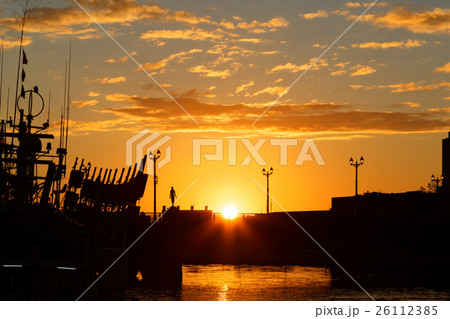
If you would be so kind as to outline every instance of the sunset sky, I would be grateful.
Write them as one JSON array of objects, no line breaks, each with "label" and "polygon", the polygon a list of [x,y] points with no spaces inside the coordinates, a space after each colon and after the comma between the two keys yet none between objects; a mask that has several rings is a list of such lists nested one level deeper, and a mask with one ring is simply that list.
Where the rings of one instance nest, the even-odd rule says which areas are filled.
[{"label": "sunset sky", "polygon": [[[228,205],[235,205],[240,212],[265,212],[265,194],[252,178],[265,188],[267,183],[260,170],[272,166],[275,172],[270,178],[271,194],[287,210],[315,210],[331,208],[331,197],[353,195],[355,170],[348,163],[349,158],[364,156],[366,162],[360,169],[360,191],[404,192],[426,186],[432,174],[441,175],[441,141],[450,129],[450,3],[446,1],[379,1],[351,28],[343,35],[344,31],[370,6],[371,2],[266,0],[228,1],[186,1],[82,0],[76,1],[109,33],[111,38],[72,0],[46,1],[30,1],[34,9],[25,30],[24,44],[29,63],[25,66],[27,90],[37,85],[47,101],[50,90],[52,132],[57,136],[60,111],[63,100],[65,62],[72,41],[71,114],[68,166],[72,166],[76,155],[102,168],[125,167],[125,141],[146,128],[172,138],[161,150],[164,158],[166,147],[170,145],[172,160],[158,171],[158,207],[169,204],[169,190],[172,185],[180,196],[198,177],[198,181],[177,203],[187,209],[191,204],[200,209],[206,205],[218,212]],[[6,93],[8,88],[14,93],[17,68],[19,31],[14,16],[20,9],[16,1],[0,0],[0,35],[5,37],[5,58],[1,119],[6,115]],[[203,158],[200,166],[192,166],[192,140],[200,138],[224,138],[224,161],[208,161]],[[296,167],[295,162],[305,138],[314,140],[325,162],[323,166],[309,160]],[[241,165],[249,153],[240,139],[249,139],[254,146],[260,139],[267,139],[260,152],[267,165],[259,166],[253,157],[247,165]],[[288,165],[280,165],[280,146],[270,145],[269,139],[298,138],[298,146],[289,146]],[[152,211],[154,186],[149,182],[142,204],[144,211]],[[229,138],[237,140],[237,165],[228,164]],[[278,101],[258,121],[254,123],[274,101]],[[327,52],[305,73],[310,66],[328,48]],[[273,203],[273,211],[281,211],[280,207]],[[211,146],[201,150],[211,154]],[[45,123],[45,116],[36,121]]]}]

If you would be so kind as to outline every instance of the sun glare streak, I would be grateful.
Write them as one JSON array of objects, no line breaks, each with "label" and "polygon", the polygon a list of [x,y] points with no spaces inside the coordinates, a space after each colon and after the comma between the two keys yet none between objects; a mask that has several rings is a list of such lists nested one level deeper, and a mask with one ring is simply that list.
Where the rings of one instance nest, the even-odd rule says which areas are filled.
[{"label": "sun glare streak", "polygon": [[224,208],[222,213],[224,217],[224,218],[229,219],[233,219],[237,217],[238,213],[236,207],[232,206],[233,205],[229,205]]}]

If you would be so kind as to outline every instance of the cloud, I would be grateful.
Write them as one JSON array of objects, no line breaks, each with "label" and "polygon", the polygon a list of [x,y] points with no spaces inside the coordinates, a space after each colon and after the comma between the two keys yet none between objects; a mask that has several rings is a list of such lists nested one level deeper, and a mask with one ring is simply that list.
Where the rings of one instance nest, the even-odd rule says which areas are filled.
[{"label": "cloud", "polygon": [[444,65],[435,69],[433,72],[436,73],[440,72],[445,73],[450,73],[450,62],[449,62]]},{"label": "cloud", "polygon": [[267,40],[263,40],[255,38],[242,38],[235,41],[241,42],[256,43],[265,43],[269,42]]},{"label": "cloud", "polygon": [[373,68],[369,66],[361,66],[357,68],[357,70],[352,73],[351,76],[355,76],[368,75],[376,72],[377,71]]},{"label": "cloud", "polygon": [[[406,29],[414,33],[429,34],[450,33],[450,9],[435,8],[432,10],[420,9],[413,11],[402,5],[398,5],[387,13],[379,15],[368,14],[361,18],[361,21],[367,22],[379,27],[391,29]],[[349,14],[348,19],[353,19],[358,16],[350,15]]]},{"label": "cloud", "polygon": [[288,88],[289,87],[284,87],[277,86],[273,87],[267,87],[254,93],[252,96],[256,96],[267,93],[268,94],[272,95],[276,95],[278,96],[285,92]]},{"label": "cloud", "polygon": [[343,5],[349,8],[357,8],[364,7],[366,8],[372,5],[380,7],[385,7],[389,5],[389,3],[387,2],[381,2],[379,1],[374,4],[373,5],[373,1],[369,1],[371,2],[360,3],[362,2],[348,2]]},{"label": "cloud", "polygon": [[85,100],[83,101],[73,101],[71,102],[71,106],[77,108],[82,108],[88,106],[94,106],[98,104],[100,102],[96,100]]},{"label": "cloud", "polygon": [[306,70],[309,66],[310,65],[304,64],[299,66],[291,63],[290,62],[283,65],[279,65],[272,68],[272,69],[268,72],[271,73],[282,71],[286,71],[284,70],[294,73],[302,70]]},{"label": "cloud", "polygon": [[100,94],[101,93],[92,91],[90,92],[89,92],[88,96],[91,97],[96,97],[100,95]]},{"label": "cloud", "polygon": [[262,33],[270,31],[276,31],[277,29],[286,27],[290,24],[287,20],[282,17],[276,17],[266,22],[259,22],[255,20],[250,23],[245,22],[241,22],[237,24],[236,28],[244,29],[252,33]]},{"label": "cloud", "polygon": [[448,108],[435,108],[429,109],[429,112],[440,114],[449,114],[450,112],[450,107],[446,107]]},{"label": "cloud", "polygon": [[435,82],[431,84],[421,84],[412,82],[386,85],[375,85],[371,86],[357,85],[350,85],[351,88],[356,90],[359,89],[373,90],[374,89],[392,89],[391,92],[394,93],[412,92],[427,91],[431,91],[436,90],[442,88],[450,88],[450,82],[442,81],[440,82]]},{"label": "cloud", "polygon": [[111,101],[127,101],[131,100],[135,96],[124,94],[118,93],[114,93],[112,94],[106,95],[106,100]]},{"label": "cloud", "polygon": [[[282,71],[288,71],[294,73],[304,70],[307,70],[310,66],[315,60],[317,58],[312,58],[311,60],[310,58],[310,63],[300,65],[296,65],[289,62],[283,65],[279,65],[272,68],[268,73],[272,73]],[[311,66],[311,70],[317,70],[321,67],[323,67],[328,66],[327,61],[326,59],[320,59],[312,68]]]},{"label": "cloud", "polygon": [[333,72],[332,71],[331,76],[338,76],[346,74],[346,71],[344,70],[339,70],[337,71]]},{"label": "cloud", "polygon": [[146,40],[172,39],[186,39],[199,41],[212,40],[222,39],[226,34],[222,29],[210,30],[206,30],[199,28],[191,28],[193,29],[171,30],[154,30],[148,31],[142,34],[139,38]]},{"label": "cloud", "polygon": [[387,87],[395,89],[391,92],[396,93],[408,92],[425,91],[430,91],[435,90],[441,88],[450,88],[450,82],[437,82],[432,84],[426,85],[418,85],[412,82],[408,83],[404,83],[400,84],[390,85]]},{"label": "cloud", "polygon": [[391,104],[391,107],[396,108],[406,107],[411,108],[415,108],[420,107],[420,105],[419,103],[407,101],[408,102],[397,103]]},{"label": "cloud", "polygon": [[[280,104],[269,110],[266,116],[259,121],[257,127],[258,132],[296,134],[304,132],[334,132],[338,133],[359,132],[389,133],[396,132],[424,132],[449,130],[450,126],[450,120],[429,112],[392,112],[355,110],[352,106],[344,104],[324,103],[313,103],[309,104]],[[252,122],[260,115],[265,108],[258,104],[235,104],[227,105],[211,103],[204,103],[194,98],[181,96],[176,98],[189,113],[199,121],[205,130],[212,130],[225,132],[242,131],[248,132]],[[124,120],[146,123],[150,121],[157,121],[165,130],[170,131],[191,130],[192,126],[187,117],[176,105],[167,98],[159,98],[128,96],[127,105],[117,108],[107,108],[104,112],[115,114]]]},{"label": "cloud", "polygon": [[124,56],[120,58],[117,59],[117,60],[110,58],[112,59],[108,59],[103,62],[115,64],[116,63],[123,63],[127,61],[128,60],[128,56]]},{"label": "cloud", "polygon": [[183,63],[183,57],[185,57],[188,55],[203,52],[203,50],[199,49],[192,49],[188,51],[183,51],[176,53],[172,54],[168,57],[154,63],[146,63],[141,66],[148,71],[161,69],[167,66],[168,63],[173,60],[177,60],[178,63]]},{"label": "cloud", "polygon": [[324,18],[328,17],[328,13],[326,11],[322,10],[318,10],[318,11],[314,13],[310,13],[302,14],[300,12],[299,16],[304,18],[305,19],[309,19]]},{"label": "cloud", "polygon": [[247,83],[240,86],[236,88],[235,93],[237,94],[241,92],[245,91],[250,87],[255,85],[254,81],[251,81]]},{"label": "cloud", "polygon": [[271,55],[280,53],[280,51],[276,50],[272,51],[263,51],[259,53],[262,55]]},{"label": "cloud", "polygon": [[107,77],[103,78],[100,78],[93,81],[98,82],[102,84],[112,84],[124,82],[126,81],[126,78],[124,77],[118,77],[112,78]]},{"label": "cloud", "polygon": [[327,47],[329,45],[325,44],[323,45],[317,44],[313,44],[313,47],[319,48],[323,48],[322,49]]},{"label": "cloud", "polygon": [[343,62],[335,64],[336,67],[344,68],[344,67],[352,62],[348,61],[347,62]]},{"label": "cloud", "polygon": [[213,70],[209,68],[204,65],[197,65],[197,66],[187,69],[188,72],[193,73],[199,73],[201,76],[206,77],[219,77],[223,79],[227,78],[231,76],[231,70],[227,69],[228,70]]},{"label": "cloud", "polygon": [[[189,25],[208,24],[217,24],[209,16],[202,17],[186,11],[175,11],[165,8],[154,2],[147,4],[143,4],[134,0],[79,0],[80,4],[102,25],[111,24],[117,24],[126,25],[132,22],[139,21],[150,21],[175,22]],[[68,34],[72,34],[77,31],[73,27],[85,27],[94,23],[88,15],[87,15],[74,3],[69,5],[54,7],[44,6],[35,8],[30,14],[27,32]],[[0,26],[9,29],[17,29],[18,27],[14,18],[8,17],[0,19]]]},{"label": "cloud", "polygon": [[407,48],[407,49],[416,47],[420,47],[426,43],[426,41],[424,40],[414,40],[408,39],[406,42],[402,41],[379,42],[369,42],[358,44],[352,44],[353,49],[354,48],[362,48],[367,49],[365,48],[376,49],[400,48]]},{"label": "cloud", "polygon": [[344,4],[346,7],[354,8],[357,7],[361,7],[361,4],[358,2],[348,2]]},{"label": "cloud", "polygon": [[337,9],[339,10],[334,10],[332,13],[335,15],[345,16],[349,14],[351,12],[348,10],[341,10]]},{"label": "cloud", "polygon": [[[5,39],[3,43],[4,47],[5,50],[20,46],[20,40],[11,40]],[[32,38],[27,36],[26,35],[23,39],[22,44],[23,46],[27,46],[31,44],[32,42]],[[1,40],[0,43],[2,42]]]},{"label": "cloud", "polygon": [[245,49],[237,45],[229,46],[225,44],[219,44],[206,51],[207,54],[215,54],[221,56],[217,60],[212,63],[213,66],[223,63],[228,63],[231,61],[237,60],[240,57],[245,57],[261,55],[271,55],[280,53],[280,51],[262,51],[258,50],[258,51],[253,50]]},{"label": "cloud", "polygon": [[216,94],[208,92],[200,92],[199,90],[195,89],[194,89],[189,90],[189,91],[181,93],[180,96],[187,97],[200,97],[213,98],[217,96]]}]

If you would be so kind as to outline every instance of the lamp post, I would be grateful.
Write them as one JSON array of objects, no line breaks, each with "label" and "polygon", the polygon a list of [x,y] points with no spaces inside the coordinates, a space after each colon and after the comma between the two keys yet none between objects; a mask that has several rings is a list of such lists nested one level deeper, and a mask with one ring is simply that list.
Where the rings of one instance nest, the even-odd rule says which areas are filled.
[{"label": "lamp post", "polygon": [[267,177],[267,197],[266,212],[268,215],[269,211],[269,176],[273,174],[273,169],[271,166],[270,170],[268,170],[266,171],[263,167],[262,174]]},{"label": "lamp post", "polygon": [[440,179],[439,177],[436,178],[434,174],[431,176],[432,182],[435,182],[436,184],[436,194],[438,191],[440,181],[441,182],[443,182],[444,177],[441,175]]},{"label": "lamp post", "polygon": [[153,160],[154,167],[153,171],[154,179],[154,221],[156,221],[156,186],[158,182],[158,178],[156,172],[156,161],[161,157],[161,153],[159,148],[155,154],[152,154],[152,152],[150,152],[151,159]]},{"label": "lamp post", "polygon": [[364,159],[361,155],[360,161],[359,162],[357,161],[354,162],[353,158],[350,158],[350,165],[355,167],[356,171],[355,184],[355,196],[359,195],[358,194],[358,170],[359,166],[363,165],[364,163]]}]

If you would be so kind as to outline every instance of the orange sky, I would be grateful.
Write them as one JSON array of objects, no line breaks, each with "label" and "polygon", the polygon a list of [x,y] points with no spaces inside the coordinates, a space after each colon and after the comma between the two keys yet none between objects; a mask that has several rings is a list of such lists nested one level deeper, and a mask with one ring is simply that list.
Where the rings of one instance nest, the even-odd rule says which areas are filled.
[{"label": "orange sky", "polygon": [[[265,194],[251,178],[266,188],[261,169],[273,166],[275,172],[271,177],[271,193],[286,210],[329,209],[332,196],[352,195],[354,191],[354,168],[350,167],[347,159],[364,156],[366,160],[360,171],[360,191],[398,192],[418,189],[427,184],[432,174],[440,175],[441,140],[450,128],[450,63],[449,59],[450,9],[447,1],[427,1],[426,8],[421,1],[383,1],[376,4],[336,42],[346,29],[370,6],[370,2],[310,1],[245,1],[186,1],[78,0],[81,8],[73,1],[31,1],[34,7],[26,26],[24,46],[28,57],[26,89],[38,85],[45,98],[52,90],[51,131],[57,133],[59,110],[63,102],[64,68],[70,41],[73,49],[71,100],[72,104],[68,165],[72,165],[75,156],[83,157],[94,165],[108,168],[125,167],[125,146],[128,139],[145,128],[173,138],[161,148],[164,158],[170,145],[172,160],[159,170],[158,206],[169,203],[169,190],[173,185],[179,195],[198,178],[198,182],[181,198],[179,204],[183,207],[208,205],[217,212],[230,203],[243,212],[260,212],[265,210]],[[0,17],[0,34],[5,36],[5,61],[1,116],[6,116],[6,89],[14,90],[19,33],[12,12],[20,10],[16,1],[3,1]],[[200,166],[192,165],[192,140],[201,138],[224,138],[224,161],[203,161]],[[305,139],[313,139],[325,161],[323,167],[312,160],[300,166],[294,164]],[[240,165],[249,153],[240,139],[248,139],[253,145],[263,137],[267,140],[260,152],[268,165],[258,165],[252,157],[249,165]],[[281,138],[298,139],[298,146],[289,146],[287,165],[280,165],[280,147],[270,145],[269,140]],[[229,138],[237,140],[237,165],[231,167],[228,162]],[[152,210],[152,186],[150,182],[141,206],[147,211]],[[258,121],[254,123],[274,101],[278,101]],[[282,210],[274,204],[273,211]]]}]

